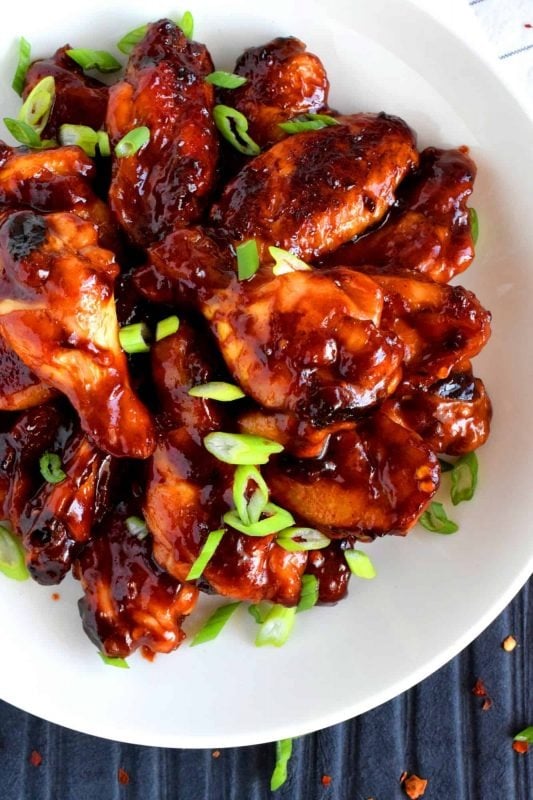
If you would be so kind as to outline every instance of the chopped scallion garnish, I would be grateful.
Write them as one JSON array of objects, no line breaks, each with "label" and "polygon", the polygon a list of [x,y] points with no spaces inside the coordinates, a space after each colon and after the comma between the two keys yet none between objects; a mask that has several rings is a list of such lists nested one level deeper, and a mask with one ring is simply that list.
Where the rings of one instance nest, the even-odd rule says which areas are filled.
[{"label": "chopped scallion garnish", "polygon": [[[269,499],[269,492],[268,487],[257,467],[250,465],[242,465],[237,467],[234,475],[233,486],[233,499],[236,509],[241,521],[246,525],[257,523],[266,507]],[[252,485],[252,491],[250,493],[250,482]]]},{"label": "chopped scallion garnish", "polygon": [[165,338],[176,333],[179,329],[179,319],[177,316],[173,315],[158,322],[156,328],[156,341],[160,341]]},{"label": "chopped scallion garnish", "polygon": [[235,89],[245,84],[248,80],[247,77],[221,70],[216,70],[208,75],[204,80],[208,83],[221,88],[230,89]]},{"label": "chopped scallion garnish", "polygon": [[513,737],[514,741],[525,742],[530,745],[533,745],[533,726],[529,726],[518,733]]},{"label": "chopped scallion garnish", "polygon": [[271,609],[261,625],[256,637],[255,642],[256,646],[272,645],[278,647],[282,646],[288,639],[292,630],[295,621],[296,607],[288,608],[279,604],[275,604]]},{"label": "chopped scallion garnish", "polygon": [[188,392],[189,396],[215,400],[223,402],[228,402],[244,398],[246,394],[236,385],[220,381],[214,381],[192,387]]},{"label": "chopped scallion garnish", "polygon": [[122,327],[119,331],[119,339],[121,347],[126,353],[131,354],[147,352],[150,350],[149,342],[150,333],[148,328],[145,323],[135,323]]},{"label": "chopped scallion garnish", "polygon": [[257,624],[262,624],[266,619],[271,609],[273,604],[268,601],[263,601],[257,604],[252,604],[248,606],[248,612],[253,618]]},{"label": "chopped scallion garnish", "polygon": [[473,244],[476,245],[479,237],[479,218],[477,212],[475,208],[469,208],[469,215],[470,227]]},{"label": "chopped scallion garnish", "polygon": [[4,118],[3,120],[6,127],[14,138],[23,145],[35,149],[44,149],[55,146],[56,142],[52,140],[42,140],[37,132],[31,126],[24,122],[11,118]]},{"label": "chopped scallion garnish", "polygon": [[244,115],[236,109],[228,106],[219,104],[214,107],[213,112],[213,117],[217,128],[224,138],[240,152],[246,155],[254,156],[260,154],[260,147],[251,138],[248,133],[248,121]]},{"label": "chopped scallion garnish", "polygon": [[110,154],[109,139],[107,133],[103,131],[96,131],[89,126],[68,124],[62,124],[59,130],[59,143],[66,146],[75,145],[83,149],[86,154],[91,157],[95,157],[97,147],[103,157]]},{"label": "chopped scallion garnish", "polygon": [[271,791],[276,791],[283,785],[284,785],[287,779],[288,763],[292,754],[293,739],[286,739],[276,742],[276,757],[275,766],[271,778],[270,787]]},{"label": "chopped scallion garnish", "polygon": [[55,81],[53,77],[47,76],[40,80],[29,93],[19,112],[18,120],[23,123],[30,126],[36,133],[40,135],[46,126],[55,100]]},{"label": "chopped scallion garnish", "polygon": [[131,130],[121,138],[115,147],[115,156],[119,158],[130,157],[136,153],[150,141],[150,129],[144,125]]},{"label": "chopped scallion garnish", "polygon": [[448,518],[446,512],[442,503],[438,502],[432,502],[427,510],[421,516],[419,520],[420,524],[429,531],[444,534],[453,534],[460,528],[457,524]]},{"label": "chopped scallion garnish", "polygon": [[110,657],[106,655],[100,651],[99,653],[100,657],[105,665],[112,666],[117,668],[126,669],[130,669],[129,665],[125,659],[117,657]]},{"label": "chopped scallion garnish", "polygon": [[278,247],[272,246],[268,248],[270,256],[274,259],[275,263],[272,269],[273,274],[277,276],[287,273],[297,271],[311,271],[312,268],[305,262],[288,251]]},{"label": "chopped scallion garnish", "polygon": [[121,69],[121,64],[112,54],[106,51],[83,48],[71,49],[65,51],[67,55],[84,70],[96,70],[102,73],[112,73]]},{"label": "chopped scallion garnish", "polygon": [[236,511],[230,511],[223,515],[224,522],[231,527],[248,536],[259,537],[275,534],[294,524],[294,519],[290,513],[273,503],[268,502],[265,506],[263,512],[267,516],[254,523],[244,524]]},{"label": "chopped scallion garnish", "polygon": [[266,464],[271,455],[282,452],[284,448],[279,443],[269,439],[249,434],[228,433],[219,431],[208,434],[204,439],[204,445],[211,454],[223,462],[235,465],[255,465]]},{"label": "chopped scallion garnish", "polygon": [[194,31],[194,19],[192,13],[189,11],[185,11],[180,20],[175,24],[180,28],[187,39],[192,39]]},{"label": "chopped scallion garnish", "polygon": [[148,528],[144,519],[140,517],[136,516],[130,516],[125,520],[126,526],[130,535],[134,536],[140,540],[145,539],[149,533]]},{"label": "chopped scallion garnish", "polygon": [[367,579],[372,579],[376,577],[377,573],[373,564],[369,556],[362,551],[354,549],[344,550],[344,556],[352,574],[360,578]]},{"label": "chopped scallion garnish", "polygon": [[452,502],[455,506],[461,502],[471,500],[477,487],[478,473],[478,461],[476,453],[472,452],[460,457],[455,463],[451,472],[451,496]]},{"label": "chopped scallion garnish", "polygon": [[240,601],[224,605],[218,608],[207,620],[191,641],[191,646],[195,646],[202,643],[215,639],[219,634],[229,619],[240,605]]},{"label": "chopped scallion garnish", "polygon": [[210,532],[200,551],[199,555],[193,563],[186,577],[186,581],[195,580],[200,578],[206,566],[213,556],[225,532],[224,528]]},{"label": "chopped scallion garnish", "polygon": [[251,239],[237,245],[236,250],[237,264],[238,280],[246,280],[250,278],[257,272],[260,263],[259,258],[259,253],[257,243],[255,239]]},{"label": "chopped scallion garnish", "polygon": [[39,458],[39,466],[42,477],[49,483],[54,484],[59,483],[66,479],[67,475],[62,468],[62,464],[60,456],[51,452],[46,452]]},{"label": "chopped scallion garnish", "polygon": [[330,539],[318,530],[311,528],[294,526],[296,527],[290,527],[281,531],[275,542],[289,552],[303,552],[313,550],[322,549],[326,547],[330,544]]},{"label": "chopped scallion garnish", "polygon": [[300,599],[296,608],[297,613],[298,613],[308,610],[316,605],[319,595],[319,583],[318,578],[314,575],[307,574],[302,576]]},{"label": "chopped scallion garnish", "polygon": [[29,573],[26,566],[24,550],[20,541],[12,532],[9,523],[3,521],[0,525],[0,572],[14,580],[23,581],[29,578]]},{"label": "chopped scallion garnish", "polygon": [[323,128],[340,124],[338,120],[328,115],[324,114],[307,113],[292,120],[278,124],[283,131],[289,134],[293,134],[310,131],[315,131]]},{"label": "chopped scallion garnish", "polygon": [[453,463],[440,458],[438,460],[440,465],[441,473],[451,472],[454,468],[454,464]]},{"label": "chopped scallion garnish", "polygon": [[22,95],[24,87],[26,75],[31,62],[31,45],[23,36],[19,40],[19,46],[18,61],[15,73],[12,82],[12,87],[16,93],[20,96]]},{"label": "chopped scallion garnish", "polygon": [[129,55],[133,49],[135,45],[139,43],[145,36],[149,25],[144,24],[128,32],[117,44],[117,48],[125,55]]}]

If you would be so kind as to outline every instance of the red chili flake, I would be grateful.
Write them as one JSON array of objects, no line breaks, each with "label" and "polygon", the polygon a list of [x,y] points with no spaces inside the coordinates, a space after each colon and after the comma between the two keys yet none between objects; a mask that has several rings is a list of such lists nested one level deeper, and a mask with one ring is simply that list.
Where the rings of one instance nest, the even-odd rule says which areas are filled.
[{"label": "red chili flake", "polygon": [[130,781],[130,777],[127,771],[122,768],[118,768],[118,782],[122,785],[128,785]]},{"label": "red chili flake", "polygon": [[413,774],[409,776],[407,772],[403,772],[400,781],[405,794],[412,800],[417,800],[424,795],[427,787],[428,781]]},{"label": "red chili flake", "polygon": [[35,767],[39,767],[41,764],[43,759],[41,754],[39,751],[33,750],[31,753],[29,761]]},{"label": "red chili flake", "polygon": [[524,27],[529,29],[533,28],[533,24],[530,23],[526,23],[525,22]]},{"label": "red chili flake", "polygon": [[529,750],[529,745],[527,742],[523,741],[514,741],[512,745],[514,751],[520,754],[526,754]]},{"label": "red chili flake", "polygon": [[478,697],[487,697],[488,695],[484,682],[479,678],[478,678],[475,683],[471,690],[474,695]]},{"label": "red chili flake", "polygon": [[54,592],[53,594],[52,592],[51,599],[54,601],[58,601],[60,598],[60,594],[56,592]]},{"label": "red chili flake", "polygon": [[212,752],[212,757],[216,759],[218,759],[219,758],[221,754],[219,750],[216,750]]},{"label": "red chili flake", "polygon": [[327,775],[323,775],[321,779],[321,782],[323,786],[328,786],[331,784],[332,780],[331,776]]},{"label": "red chili flake", "polygon": [[493,703],[491,698],[490,697],[486,697],[481,707],[483,711],[487,711],[492,707]]}]

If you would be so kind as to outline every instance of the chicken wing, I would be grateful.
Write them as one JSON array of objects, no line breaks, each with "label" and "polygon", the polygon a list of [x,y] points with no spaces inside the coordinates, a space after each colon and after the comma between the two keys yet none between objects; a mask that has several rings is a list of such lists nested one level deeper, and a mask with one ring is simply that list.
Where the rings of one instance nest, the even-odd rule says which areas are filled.
[{"label": "chicken wing", "polygon": [[344,556],[345,541],[333,541],[328,547],[310,552],[306,569],[306,573],[314,575],[318,581],[318,600],[323,603],[336,603],[346,595],[351,574],[349,567]]},{"label": "chicken wing", "polygon": [[466,269],[472,261],[474,253],[469,210],[466,203],[472,191],[477,168],[465,148],[446,150],[428,148],[421,153],[419,170],[413,177],[407,179],[398,192],[398,202],[382,226],[339,248],[324,260],[325,265],[348,265],[361,268],[367,265],[380,268],[387,273],[397,274],[403,270],[413,270],[429,276],[435,281],[446,282]]},{"label": "chicken wing", "polygon": [[7,344],[0,335],[0,411],[21,411],[44,403],[51,399],[56,393],[54,389],[40,380]]},{"label": "chicken wing", "polygon": [[153,432],[150,416],[130,387],[125,356],[120,348],[112,285],[119,270],[111,253],[98,247],[95,227],[73,214],[52,214],[44,216],[28,211],[19,211],[7,216],[0,227],[0,334],[28,367],[42,380],[65,394],[79,413],[83,430],[90,435],[101,449],[114,455],[146,458],[153,450]]},{"label": "chicken wing", "polygon": [[231,242],[255,237],[262,245],[276,245],[289,250],[304,259],[316,258],[335,249],[380,220],[395,200],[395,191],[399,183],[418,162],[414,134],[401,119],[385,115],[359,114],[338,118],[339,124],[314,131],[296,134],[278,143],[248,163],[226,187],[220,199],[211,212],[212,221],[224,231]]},{"label": "chicken wing", "polygon": [[150,131],[150,141],[133,155],[114,159],[113,176],[109,197],[112,209],[131,240],[142,246],[161,239],[176,224],[185,225],[198,219],[206,204],[214,182],[218,150],[218,141],[212,115],[214,103],[214,89],[203,78],[214,69],[207,49],[202,45],[189,41],[178,27],[167,19],[149,26],[145,38],[132,50],[124,80],[111,88],[107,116],[107,128],[113,144],[135,127],[146,126]]},{"label": "chicken wing", "polygon": [[306,44],[294,37],[278,37],[261,46],[249,48],[237,60],[234,72],[249,79],[242,87],[221,93],[221,102],[235,108],[245,115],[249,124],[249,132],[253,140],[262,148],[287,136],[278,125],[300,114],[320,112],[327,108],[329,84],[325,70],[319,58],[306,51]]},{"label": "chicken wing", "polygon": [[44,78],[50,76],[55,80],[55,99],[51,113],[42,135],[49,139],[57,138],[60,126],[64,124],[86,125],[96,130],[102,127],[105,119],[108,97],[108,87],[99,81],[86,75],[77,63],[67,55],[67,50],[71,49],[69,45],[64,45],[50,58],[38,60],[31,64],[26,74],[23,98],[25,99],[32,89]]},{"label": "chicken wing", "polygon": [[141,646],[153,652],[167,653],[177,648],[185,636],[181,626],[184,619],[194,609],[199,591],[190,584],[183,584],[160,569],[151,557],[151,537],[141,539],[129,532],[126,523],[129,513],[124,507],[120,507],[104,519],[75,561],[74,572],[81,582],[85,594],[78,604],[85,632],[101,651],[110,657],[126,657]]}]

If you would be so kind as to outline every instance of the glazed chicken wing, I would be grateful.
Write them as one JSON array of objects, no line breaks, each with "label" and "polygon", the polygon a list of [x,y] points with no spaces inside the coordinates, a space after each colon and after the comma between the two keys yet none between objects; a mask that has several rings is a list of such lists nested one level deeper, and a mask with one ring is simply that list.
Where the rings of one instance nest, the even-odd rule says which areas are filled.
[{"label": "glazed chicken wing", "polygon": [[132,155],[114,160],[112,182],[109,195],[111,207],[123,227],[133,241],[142,246],[161,239],[176,224],[185,225],[198,219],[206,204],[214,181],[218,150],[218,141],[212,115],[214,103],[214,89],[203,80],[214,68],[209,54],[204,46],[188,40],[179,28],[167,19],[149,26],[146,35],[132,51],[124,80],[111,88],[107,116],[107,128],[113,145],[132,129],[146,125],[150,131],[150,141]]},{"label": "glazed chicken wing", "polygon": [[46,402],[56,394],[55,390],[38,378],[9,346],[0,335],[0,411],[21,411]]},{"label": "glazed chicken wing", "polygon": [[66,124],[86,125],[98,131],[105,121],[108,96],[108,87],[99,81],[86,75],[78,64],[68,56],[66,51],[72,48],[66,44],[50,58],[35,61],[29,68],[26,75],[23,95],[25,99],[30,91],[44,78],[50,76],[54,78],[55,86],[55,98],[53,107],[43,134],[43,138],[57,138],[60,126]]},{"label": "glazed chicken wing", "polygon": [[413,270],[424,274],[439,282],[447,282],[469,266],[474,256],[469,210],[466,204],[472,190],[477,168],[465,148],[452,150],[428,148],[421,153],[419,170],[412,178],[408,178],[398,192],[398,203],[381,227],[340,248],[325,260],[326,265],[342,264],[360,268],[366,265],[380,268],[386,272],[396,274],[404,270]]},{"label": "glazed chicken wing", "polygon": [[278,37],[264,45],[247,49],[237,61],[234,72],[247,78],[247,83],[241,87],[221,93],[221,101],[243,113],[248,120],[250,137],[262,148],[287,136],[278,125],[300,114],[320,112],[327,108],[329,84],[325,70],[319,58],[306,51],[306,44],[294,37]]},{"label": "glazed chicken wing", "polygon": [[75,562],[74,571],[84,589],[84,597],[78,602],[85,632],[98,648],[110,657],[126,657],[141,646],[153,652],[167,653],[177,648],[185,636],[181,626],[184,619],[194,609],[199,591],[191,584],[183,584],[160,569],[151,557],[151,542],[149,537],[142,540],[129,532],[126,523],[128,512],[120,508],[102,522]]},{"label": "glazed chicken wing", "polygon": [[212,208],[212,221],[224,231],[231,242],[255,237],[265,245],[276,245],[289,250],[303,259],[317,258],[335,249],[380,220],[395,200],[395,191],[399,183],[418,162],[414,134],[402,120],[387,115],[359,114],[338,118],[340,124],[288,137],[249,162],[226,187],[219,202]]},{"label": "glazed chicken wing", "polygon": [[82,427],[103,451],[119,456],[146,458],[153,450],[152,424],[148,413],[131,389],[125,357],[119,345],[113,290],[118,268],[111,253],[98,247],[95,227],[72,214],[51,214],[45,217],[28,211],[20,211],[7,216],[0,227],[0,334],[28,367],[41,379],[67,396],[80,416]]}]

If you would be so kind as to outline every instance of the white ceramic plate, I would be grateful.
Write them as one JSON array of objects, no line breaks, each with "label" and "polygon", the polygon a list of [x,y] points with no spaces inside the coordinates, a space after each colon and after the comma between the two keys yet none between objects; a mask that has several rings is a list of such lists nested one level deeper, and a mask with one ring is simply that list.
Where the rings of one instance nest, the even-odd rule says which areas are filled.
[{"label": "white ceramic plate", "polygon": [[[494,337],[476,366],[489,388],[495,407],[493,435],[481,454],[480,485],[474,502],[453,509],[461,532],[448,538],[417,530],[406,539],[390,538],[370,546],[380,576],[373,582],[352,580],[348,599],[334,608],[319,608],[299,616],[290,642],[279,650],[253,647],[254,623],[242,608],[216,642],[156,659],[154,665],[133,656],[129,672],[105,667],[81,629],[76,604],[80,591],[74,580],[61,585],[59,603],[51,600],[52,589],[0,580],[1,659],[0,690],[3,699],[44,718],[92,734],[141,744],[188,747],[217,747],[250,744],[301,734],[349,718],[380,704],[427,676],[462,649],[499,613],[529,576],[533,559],[530,517],[533,377],[531,303],[533,292],[533,199],[529,188],[533,167],[533,129],[525,114],[483,62],[437,23],[405,0],[330,0],[319,5],[273,0],[258,5],[242,0],[198,0],[192,5],[198,38],[209,45],[219,67],[230,69],[239,51],[277,35],[297,34],[325,61],[332,84],[332,105],[344,110],[383,110],[403,116],[419,133],[421,146],[469,144],[480,169],[474,200],[482,223],[478,257],[464,281],[494,313]],[[9,88],[15,57],[15,38],[22,33],[33,43],[35,55],[45,55],[68,40],[74,46],[110,48],[126,31],[147,20],[184,11],[159,0],[94,0],[81,6],[57,0],[53,3],[29,2],[4,8],[0,32],[1,92],[4,114],[14,114],[18,101]]]}]

